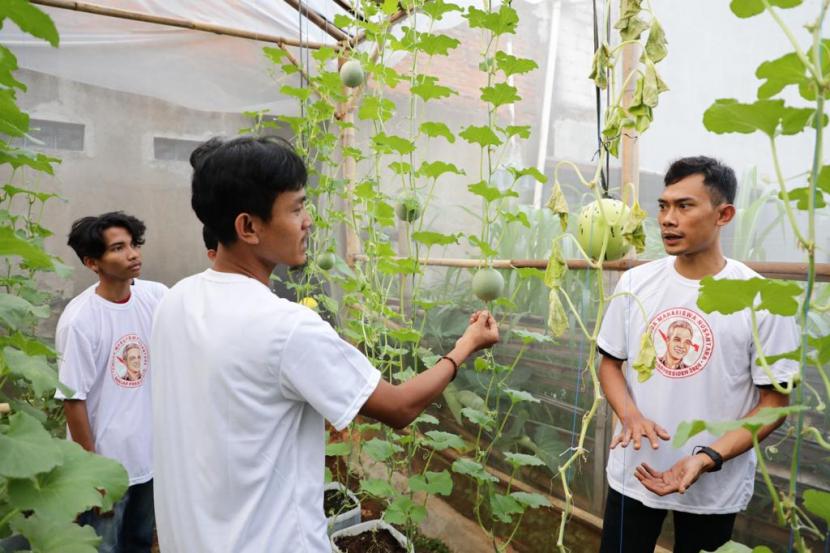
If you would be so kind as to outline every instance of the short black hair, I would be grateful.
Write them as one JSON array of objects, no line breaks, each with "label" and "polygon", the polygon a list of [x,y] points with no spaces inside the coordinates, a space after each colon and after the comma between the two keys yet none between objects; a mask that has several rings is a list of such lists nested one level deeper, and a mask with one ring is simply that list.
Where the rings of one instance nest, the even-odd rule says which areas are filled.
[{"label": "short black hair", "polygon": [[208,250],[213,250],[215,251],[218,247],[218,241],[214,234],[210,230],[207,226],[203,226],[202,235],[205,247]]},{"label": "short black hair", "polygon": [[735,199],[737,187],[737,181],[734,171],[727,165],[713,158],[705,156],[692,156],[678,159],[671,164],[664,178],[665,186],[670,186],[691,175],[699,174],[704,177],[704,183],[709,191],[713,204],[718,205],[724,203],[733,204]]},{"label": "short black hair", "polygon": [[273,204],[278,195],[284,192],[301,190],[306,184],[307,174],[306,165],[287,140],[271,136],[265,137],[243,136],[228,140],[214,138],[201,145],[191,154],[190,161],[193,168],[191,205],[200,221],[210,230],[219,242],[226,245],[231,244],[237,239],[234,222],[239,214],[246,213],[257,216],[264,221],[269,221]]},{"label": "short black hair", "polygon": [[104,231],[113,227],[119,227],[125,229],[131,236],[133,245],[140,246],[144,244],[144,235],[146,228],[144,222],[135,217],[118,211],[101,214],[97,216],[89,216],[81,218],[73,222],[68,238],[68,244],[75,252],[79,258],[83,262],[85,258],[100,259],[106,249],[106,245],[103,235]]}]

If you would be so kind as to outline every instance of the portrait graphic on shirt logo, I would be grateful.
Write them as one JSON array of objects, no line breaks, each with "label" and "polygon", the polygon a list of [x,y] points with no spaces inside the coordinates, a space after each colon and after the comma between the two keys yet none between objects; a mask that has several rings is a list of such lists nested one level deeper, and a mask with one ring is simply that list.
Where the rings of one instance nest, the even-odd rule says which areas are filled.
[{"label": "portrait graphic on shirt logo", "polygon": [[702,316],[694,311],[683,308],[671,308],[656,315],[652,320],[649,327],[657,355],[656,368],[661,374],[671,378],[683,378],[691,376],[703,370],[711,358],[714,346],[714,338],[710,326]]},{"label": "portrait graphic on shirt logo", "polygon": [[138,335],[132,334],[127,334],[115,342],[112,352],[110,366],[112,377],[117,385],[130,388],[138,387],[142,385],[149,363],[149,357],[147,347]]}]

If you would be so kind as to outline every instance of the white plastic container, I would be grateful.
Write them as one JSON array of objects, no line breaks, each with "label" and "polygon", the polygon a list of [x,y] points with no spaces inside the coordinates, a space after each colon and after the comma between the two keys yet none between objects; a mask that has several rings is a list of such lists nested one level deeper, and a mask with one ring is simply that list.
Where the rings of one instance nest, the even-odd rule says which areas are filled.
[{"label": "white plastic container", "polygon": [[333,516],[327,518],[328,535],[332,535],[335,532],[342,529],[353,526],[361,522],[361,513],[360,502],[356,495],[339,482],[332,482],[325,485],[324,490],[339,490],[347,495],[356,507]]},{"label": "white plastic container", "polygon": [[364,522],[338,531],[331,534],[330,537],[333,553],[344,553],[335,543],[336,538],[344,536],[351,536],[378,529],[387,529],[403,548],[408,552],[413,553],[413,548],[407,538],[391,525],[383,520],[378,519]]}]

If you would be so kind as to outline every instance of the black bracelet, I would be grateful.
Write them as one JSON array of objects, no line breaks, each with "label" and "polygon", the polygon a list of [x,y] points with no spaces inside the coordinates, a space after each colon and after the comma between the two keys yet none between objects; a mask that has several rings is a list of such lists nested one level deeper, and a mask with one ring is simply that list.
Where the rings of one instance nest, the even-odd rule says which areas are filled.
[{"label": "black bracelet", "polygon": [[715,472],[720,470],[723,464],[723,457],[715,450],[710,447],[706,446],[694,446],[692,454],[695,455],[702,453],[706,455],[711,458],[714,463],[714,467],[707,472]]},{"label": "black bracelet", "polygon": [[450,382],[454,381],[457,375],[459,366],[457,362],[450,357],[448,356],[443,356],[438,360],[446,360],[450,362],[453,366],[454,371]]}]

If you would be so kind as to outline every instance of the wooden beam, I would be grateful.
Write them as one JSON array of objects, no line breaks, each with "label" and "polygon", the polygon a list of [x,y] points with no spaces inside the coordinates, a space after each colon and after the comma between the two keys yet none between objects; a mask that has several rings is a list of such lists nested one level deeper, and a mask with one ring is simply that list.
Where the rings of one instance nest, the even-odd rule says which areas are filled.
[{"label": "wooden beam", "polygon": [[[633,201],[639,198],[639,136],[636,130],[628,129],[623,132],[621,143],[622,152],[621,161],[621,198],[626,204],[631,205]],[[623,47],[622,64],[622,70],[623,80],[628,75],[637,70],[639,63],[640,48],[639,44],[629,44]],[[636,87],[636,79],[630,79],[623,93],[623,106],[627,108],[631,103]],[[632,188],[627,188],[630,183]]]},{"label": "wooden beam", "polygon": [[366,21],[367,19],[362,13],[358,12],[352,4],[345,0],[333,0],[336,4],[349,13],[354,18],[362,21]]},{"label": "wooden beam", "polygon": [[307,4],[303,4],[298,0],[284,0],[284,2],[296,10],[302,15],[330,36],[339,42],[347,41],[353,38],[346,34],[320,14],[310,8]]},{"label": "wooden beam", "polygon": [[[486,266],[491,266],[497,269],[535,268],[543,270],[547,268],[547,259],[532,259],[494,260],[489,264],[477,259],[445,258],[419,259],[420,265],[465,268],[480,268]],[[807,263],[773,262],[762,262],[744,261],[747,266],[765,277],[786,280],[806,280],[807,270]],[[651,260],[635,259],[622,259],[603,263],[603,269],[610,271],[624,271],[649,262]],[[816,263],[816,282],[830,282],[830,263]],[[584,270],[592,268],[587,261],[580,259],[567,260],[568,268],[576,270]],[[368,261],[367,255],[354,255],[354,261]]]},{"label": "wooden beam", "polygon": [[156,15],[108,7],[90,3],[67,0],[30,0],[33,4],[115,18],[181,28],[246,39],[272,43],[282,46],[291,46],[318,49],[325,45],[321,43],[307,41],[302,42],[295,39],[237,29],[210,23],[190,21],[183,19]]}]

